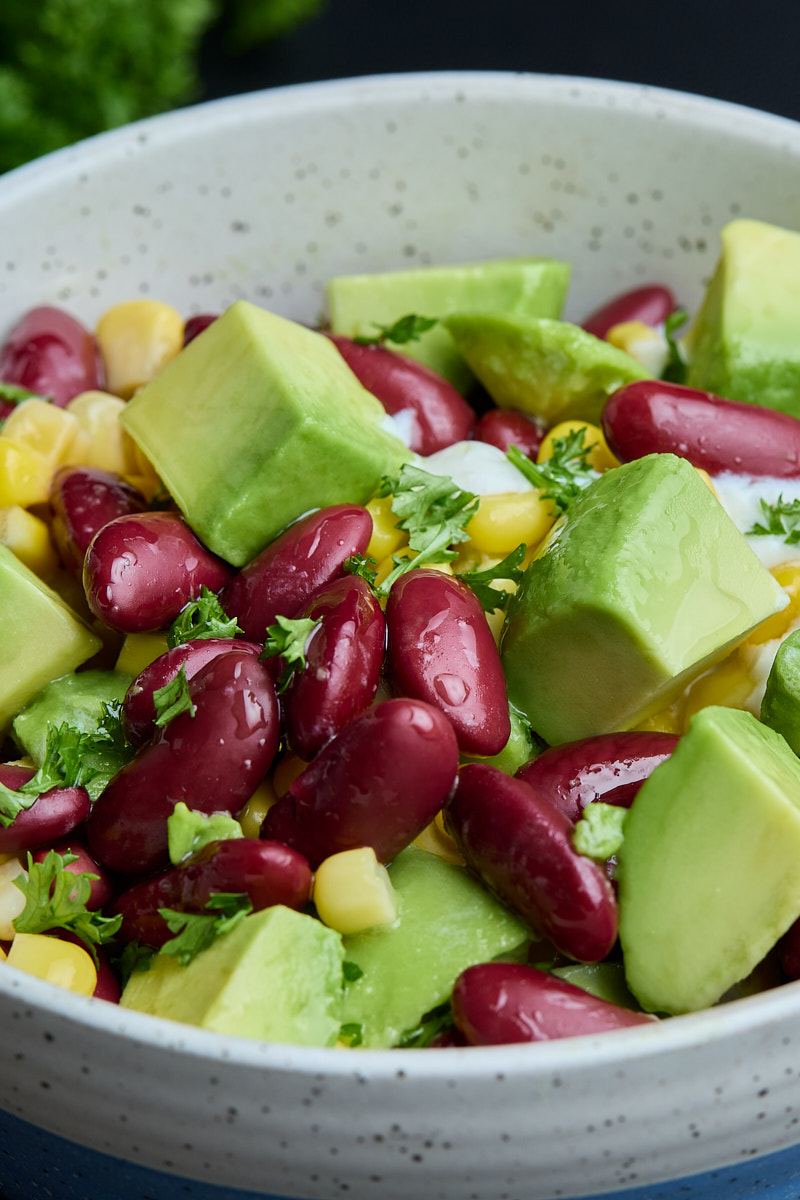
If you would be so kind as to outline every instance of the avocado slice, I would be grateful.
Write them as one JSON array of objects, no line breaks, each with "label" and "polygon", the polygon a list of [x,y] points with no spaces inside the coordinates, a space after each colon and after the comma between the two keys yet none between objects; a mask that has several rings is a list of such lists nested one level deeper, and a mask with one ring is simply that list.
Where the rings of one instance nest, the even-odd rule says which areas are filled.
[{"label": "avocado slice", "polygon": [[[513,257],[479,262],[337,277],[328,282],[327,292],[332,332],[349,336],[376,336],[378,326],[390,326],[409,313],[440,319],[453,312],[518,314],[558,318],[562,310],[571,274],[570,264],[559,260],[533,257]],[[474,378],[445,328],[440,323],[415,341],[395,347],[448,378],[459,391],[466,392]]]},{"label": "avocado slice", "polygon": [[550,426],[571,418],[597,423],[608,396],[624,384],[653,377],[641,364],[623,351],[568,322],[527,316],[484,314],[454,314],[443,322],[463,357],[499,407],[516,409],[540,418]]},{"label": "avocado slice", "polygon": [[8,549],[0,545],[0,647],[0,731],[6,728],[11,718],[51,680],[73,670],[90,658],[101,648],[101,641],[68,606]]},{"label": "avocado slice", "polygon": [[768,677],[760,712],[762,722],[782,735],[795,754],[800,755],[800,630],[796,630],[785,638],[779,646]]},{"label": "avocado slice", "polygon": [[120,420],[153,465],[194,531],[210,549],[236,566],[243,565],[305,511],[341,502],[364,502],[376,491],[381,475],[394,473],[412,456],[405,446],[380,426],[386,415],[380,403],[361,386],[329,338],[244,301],[238,301],[192,342],[128,403]]},{"label": "avocado slice", "polygon": [[154,957],[148,970],[132,974],[121,997],[122,1006],[218,1032],[282,1043],[324,1046],[335,1045],[341,1024],[343,950],[340,936],[314,918],[279,905],[249,915],[185,966],[163,953]]},{"label": "avocado slice", "polygon": [[762,564],[696,470],[685,460],[669,454],[650,455],[603,474],[583,491],[551,529],[510,604],[501,650],[510,701],[526,714],[537,734],[552,744],[631,727],[667,704],[696,676],[744,638],[751,629],[787,605],[786,594]]},{"label": "avocado slice", "polygon": [[359,967],[364,974],[346,987],[342,1021],[361,1026],[364,1047],[387,1048],[396,1044],[404,1032],[417,1026],[422,1016],[448,999],[458,974],[471,965],[520,952],[533,937],[525,923],[498,902],[465,869],[411,845],[394,860],[388,871],[398,899],[399,917],[393,925],[345,937],[345,958]]},{"label": "avocado slice", "polygon": [[689,368],[686,382],[691,386],[750,404],[760,404],[800,418],[800,234],[762,222],[743,219],[729,222],[721,231],[722,253],[686,340]]},{"label": "avocado slice", "polygon": [[706,1008],[751,972],[800,914],[800,763],[782,737],[747,712],[711,706],[698,712],[672,755],[651,774],[638,793],[626,821],[625,838],[618,857],[620,936],[629,988],[646,1010],[674,1014]]}]

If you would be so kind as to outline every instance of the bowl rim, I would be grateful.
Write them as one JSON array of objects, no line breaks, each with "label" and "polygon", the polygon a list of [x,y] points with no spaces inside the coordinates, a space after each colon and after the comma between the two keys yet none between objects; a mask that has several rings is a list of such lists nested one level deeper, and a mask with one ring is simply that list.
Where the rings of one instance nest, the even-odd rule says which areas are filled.
[{"label": "bowl rim", "polygon": [[[713,1042],[723,1042],[800,1017],[800,981],[713,1008],[623,1030],[547,1042],[480,1047],[454,1047],[423,1055],[414,1050],[359,1050],[356,1056],[330,1048],[273,1043],[215,1033],[75,994],[4,964],[0,974],[0,997],[73,1024],[166,1052],[172,1049],[204,1061],[283,1072],[381,1078],[403,1075],[417,1080],[442,1078],[456,1073],[464,1081],[502,1070],[507,1077],[539,1078],[594,1067],[685,1051]],[[16,168],[0,179],[0,208],[19,205],[29,195],[101,163],[103,167],[127,156],[135,144],[157,143],[162,147],[198,134],[211,115],[217,129],[323,109],[349,109],[356,103],[403,101],[544,101],[576,108],[604,106],[651,118],[668,119],[749,142],[754,140],[800,159],[800,124],[790,118],[711,97],[639,83],[566,75],[495,71],[432,71],[369,75],[268,88],[204,102],[151,117],[94,136]]]}]

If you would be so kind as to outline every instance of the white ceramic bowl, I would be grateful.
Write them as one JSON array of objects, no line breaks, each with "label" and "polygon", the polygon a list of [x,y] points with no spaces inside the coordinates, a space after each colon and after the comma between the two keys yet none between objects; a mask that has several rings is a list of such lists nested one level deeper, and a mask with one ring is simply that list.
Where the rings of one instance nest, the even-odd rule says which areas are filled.
[{"label": "white ceramic bowl", "polygon": [[[60,303],[89,322],[113,302],[147,294],[186,312],[217,310],[241,295],[306,321],[319,315],[324,280],[336,273],[520,253],[565,256],[575,265],[567,315],[576,317],[624,286],[652,280],[668,282],[691,310],[717,255],[717,228],[738,213],[798,228],[800,219],[800,128],[782,119],[703,99],[634,86],[574,79],[495,74],[433,74],[355,80],[280,90],[217,102],[138,124],[49,157],[0,180],[0,336],[29,305]],[[371,1200],[531,1200],[622,1193],[631,1200],[684,1196],[796,1198],[800,1166],[800,984],[653,1027],[547,1044],[431,1052],[342,1052],[270,1045],[217,1036],[80,998],[5,968],[0,973],[0,1190],[4,1197],[57,1196],[59,1200],[234,1199],[271,1196]]]}]

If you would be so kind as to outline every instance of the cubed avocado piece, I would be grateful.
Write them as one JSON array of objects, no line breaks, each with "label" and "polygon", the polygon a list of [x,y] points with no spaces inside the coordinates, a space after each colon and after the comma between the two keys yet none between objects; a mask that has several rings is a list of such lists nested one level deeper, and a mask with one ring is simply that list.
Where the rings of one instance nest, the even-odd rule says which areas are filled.
[{"label": "cubed avocado piece", "polygon": [[[337,277],[329,282],[327,291],[332,332],[349,336],[375,336],[379,325],[389,327],[408,313],[438,319],[454,312],[519,314],[546,317],[560,317],[570,279],[570,265],[559,260],[533,257],[514,257],[486,261]],[[441,323],[414,341],[391,347],[413,357],[449,379],[459,391],[466,392],[473,381],[472,373]]]},{"label": "cubed avocado piece", "polygon": [[535,732],[551,744],[629,728],[666,705],[695,677],[744,638],[750,630],[787,605],[786,594],[760,561],[696,470],[686,460],[667,454],[651,455],[606,472],[581,492],[550,530],[511,603],[501,650],[510,701],[526,714]]},{"label": "cubed avocado piece", "polygon": [[603,961],[594,963],[572,963],[552,969],[552,974],[584,990],[598,998],[625,1008],[635,1010],[640,1007],[626,985],[623,962],[618,961]]},{"label": "cubed avocado piece", "polygon": [[0,731],[4,730],[17,712],[54,678],[72,671],[101,649],[101,641],[68,606],[9,550],[0,546],[0,722]]},{"label": "cubed avocado piece", "polygon": [[221,1033],[281,1043],[328,1046],[336,1044],[341,1024],[343,948],[340,936],[314,918],[278,905],[247,916],[230,932],[223,935],[185,967],[173,958],[159,953],[146,971],[132,973],[121,998],[122,1006]]},{"label": "cubed avocado piece", "polygon": [[251,559],[293,521],[311,509],[342,502],[364,502],[374,493],[383,474],[395,473],[411,454],[404,445],[380,426],[386,415],[380,403],[361,386],[329,338],[244,301],[238,301],[192,342],[129,402],[120,420],[150,460],[196,534],[213,551],[238,567]]},{"label": "cubed avocado piece", "polygon": [[781,642],[769,673],[760,712],[762,722],[782,735],[795,754],[800,755],[800,630],[796,630]]},{"label": "cubed avocado piece", "polygon": [[342,1023],[361,1025],[364,1047],[385,1048],[396,1044],[403,1033],[417,1026],[422,1016],[448,999],[458,975],[469,966],[503,956],[513,956],[530,942],[532,935],[527,925],[491,896],[464,868],[447,863],[433,854],[410,845],[388,868],[397,897],[399,916],[393,925],[345,937],[345,960],[355,963],[364,974],[346,986]]},{"label": "cubed avocado piece", "polygon": [[481,314],[457,314],[447,318],[444,324],[467,363],[499,407],[516,409],[541,419],[551,426],[568,418],[596,422],[609,395],[624,384],[653,377],[639,362],[623,351],[570,323],[551,319],[524,316]]},{"label": "cubed avocado piece", "polygon": [[722,253],[686,341],[689,360],[687,384],[734,400],[762,405],[800,417],[800,234],[751,219],[737,219],[721,230]]},{"label": "cubed avocado piece", "polygon": [[626,821],[624,842],[618,857],[620,936],[629,988],[646,1010],[674,1014],[706,1008],[752,971],[800,914],[800,763],[782,737],[745,711],[710,706],[696,714],[672,755],[653,772],[638,793]]}]

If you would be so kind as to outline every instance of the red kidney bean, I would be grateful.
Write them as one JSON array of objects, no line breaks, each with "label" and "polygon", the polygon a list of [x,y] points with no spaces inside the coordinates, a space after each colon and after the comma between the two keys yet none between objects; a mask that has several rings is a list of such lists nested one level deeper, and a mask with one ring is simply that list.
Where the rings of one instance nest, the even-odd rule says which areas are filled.
[{"label": "red kidney bean", "polygon": [[24,387],[38,394],[51,397],[56,406],[63,407],[75,396],[84,391],[103,388],[105,382],[103,365],[94,336],[69,314],[55,307],[43,306],[30,310],[14,327],[0,350],[0,380]]},{"label": "red kidney bean", "polygon": [[184,327],[184,347],[190,343],[196,337],[213,323],[217,318],[217,314],[198,314],[190,317],[186,320]]},{"label": "red kidney bean", "polygon": [[778,948],[780,964],[785,975],[791,980],[800,980],[800,918],[793,923],[781,940]]},{"label": "red kidney bean", "polygon": [[713,475],[725,471],[741,474],[787,478],[800,478],[800,421],[790,415],[757,405],[724,399],[709,393],[662,381],[641,381],[623,386],[608,399],[602,415],[603,432],[614,454],[625,462],[656,452],[668,452],[684,458]]},{"label": "red kidney bean", "polygon": [[409,844],[434,817],[452,789],[457,770],[458,748],[452,726],[439,711],[424,703],[407,699],[392,699],[374,707],[356,718],[322,750],[266,815],[260,836],[281,841],[305,854],[314,869],[332,853],[372,845],[379,861],[389,862]]},{"label": "red kidney bean", "polygon": [[598,1033],[651,1023],[658,1019],[651,1015],[633,1011],[597,997],[558,977],[524,964],[494,962],[468,967],[456,980],[452,996],[453,1014],[456,1025],[470,1045],[490,1045],[549,1040]]},{"label": "red kidney bean", "polygon": [[511,446],[515,446],[526,456],[535,460],[546,431],[543,424],[524,414],[513,410],[493,408],[481,416],[474,430],[474,439],[493,445],[506,453]]},{"label": "red kidney bean", "polygon": [[675,298],[670,289],[662,285],[648,285],[621,293],[592,312],[582,323],[583,329],[599,338],[604,338],[610,329],[615,325],[623,322],[638,321],[653,327],[663,324],[667,318],[677,307]]},{"label": "red kidney bean", "polygon": [[187,683],[192,679],[210,662],[222,654],[234,652],[258,655],[263,647],[259,644],[235,639],[191,639],[168,650],[143,669],[130,685],[124,699],[122,710],[122,717],[126,737],[134,746],[142,746],[153,737],[158,730],[154,724],[156,713],[152,694],[172,682],[183,666]]},{"label": "red kidney bean", "polygon": [[92,855],[114,872],[137,874],[158,870],[168,863],[167,820],[179,800],[201,812],[225,811],[236,814],[242,808],[271,765],[278,746],[279,722],[274,686],[265,665],[248,652],[228,653],[213,658],[189,683],[189,692],[196,709],[193,718],[188,711],[178,715],[114,778],[94,804],[87,823],[87,844]]},{"label": "red kidney bean", "polygon": [[377,692],[384,658],[386,623],[379,602],[364,578],[349,576],[334,581],[320,589],[304,613],[305,618],[322,621],[307,646],[305,668],[295,674],[283,698],[284,727],[289,748],[302,759],[309,761],[351,720],[370,706]]},{"label": "red kidney bean", "polygon": [[106,524],[120,516],[144,512],[148,506],[145,498],[139,491],[116,474],[89,467],[63,466],[53,474],[50,491],[50,504],[53,515],[51,530],[55,543],[65,567],[80,577],[86,551],[95,534]]},{"label": "red kidney bean", "polygon": [[296,619],[319,588],[341,574],[343,563],[354,554],[365,554],[372,534],[372,518],[367,509],[355,504],[342,504],[328,507],[311,514],[292,525],[235,575],[221,595],[222,606],[228,615],[237,619],[245,637],[255,641],[265,642],[267,627],[274,623],[278,615]]},{"label": "red kidney bean", "polygon": [[498,651],[479,601],[466,583],[433,570],[415,569],[398,579],[390,592],[386,610],[389,672],[398,693],[421,699],[439,708],[453,724],[461,751],[473,755],[493,755],[503,749],[511,732],[505,679]]},{"label": "red kidney bean", "polygon": [[157,949],[173,936],[157,909],[164,907],[187,912],[204,912],[206,903],[212,895],[222,893],[245,893],[256,911],[279,904],[301,911],[310,900],[312,873],[307,860],[295,850],[279,842],[241,838],[211,843],[184,865],[175,867],[124,892],[113,905],[112,915],[122,914],[123,920],[118,936],[125,942],[137,940]]},{"label": "red kidney bean", "polygon": [[445,824],[470,867],[475,870],[493,891],[568,957],[585,962],[599,961],[608,954],[616,941],[618,913],[612,886],[597,863],[577,853],[572,846],[570,821],[537,789],[486,764],[469,764],[461,769],[455,793],[445,806]]},{"label": "red kidney bean", "polygon": [[73,874],[92,874],[98,877],[92,882],[89,897],[85,906],[91,911],[99,910],[109,903],[115,893],[114,885],[104,868],[92,858],[83,842],[78,838],[69,836],[39,849],[33,853],[34,862],[43,862],[50,849],[63,856],[70,854],[76,856],[76,860],[65,868]]},{"label": "red kidney bean", "polygon": [[412,413],[410,450],[422,455],[429,455],[454,443],[469,438],[475,424],[476,414],[459,392],[444,378],[423,364],[380,345],[363,345],[345,336],[328,334],[361,384],[377,398],[391,416],[406,412]]},{"label": "red kidney bean", "polygon": [[542,793],[574,823],[578,821],[585,806],[594,800],[629,808],[643,781],[669,756],[679,741],[677,735],[644,731],[627,731],[595,736],[552,747],[518,770],[516,776]]},{"label": "red kidney bean", "polygon": [[203,585],[217,593],[230,579],[231,569],[202,545],[180,516],[171,513],[148,512],[140,515],[121,516],[102,527],[89,545],[84,561],[83,580],[88,605],[95,616],[113,629],[127,634],[162,629],[169,625],[188,602],[199,594]]},{"label": "red kidney bean", "polygon": [[[38,796],[30,808],[21,810],[9,826],[0,825],[0,853],[14,853],[50,842],[69,833],[84,821],[88,815],[91,801],[84,787],[54,787]],[[0,764],[0,783],[15,791],[34,776],[35,769],[11,764]]]}]

